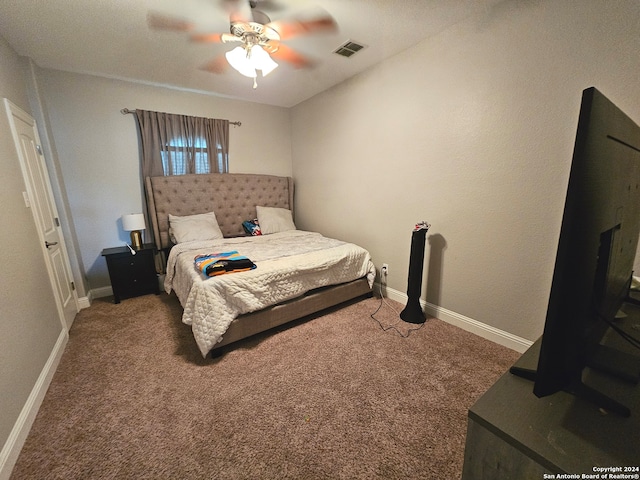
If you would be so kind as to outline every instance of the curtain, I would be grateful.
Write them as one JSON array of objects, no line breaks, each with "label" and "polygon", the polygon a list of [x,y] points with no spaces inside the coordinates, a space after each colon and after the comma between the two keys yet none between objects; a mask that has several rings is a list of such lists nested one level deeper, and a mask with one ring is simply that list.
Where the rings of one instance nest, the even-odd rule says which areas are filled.
[{"label": "curtain", "polygon": [[143,178],[149,176],[173,175],[199,173],[228,173],[229,120],[214,119],[141,110],[135,110],[141,141],[141,165]]}]

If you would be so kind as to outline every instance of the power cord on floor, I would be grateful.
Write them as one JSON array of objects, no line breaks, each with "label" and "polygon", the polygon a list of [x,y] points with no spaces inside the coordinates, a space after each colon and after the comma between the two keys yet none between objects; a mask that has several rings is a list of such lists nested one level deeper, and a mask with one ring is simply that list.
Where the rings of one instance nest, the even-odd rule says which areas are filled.
[{"label": "power cord on floor", "polygon": [[380,303],[377,308],[374,312],[369,315],[378,324],[382,331],[387,332],[391,330],[395,331],[397,335],[403,338],[408,338],[413,331],[421,330],[426,322],[422,323],[419,327],[407,329],[406,335],[395,326],[399,323],[389,325],[385,327],[375,316],[379,312],[383,305],[385,305],[389,308],[400,318],[400,314],[396,310],[384,297],[383,286],[386,287],[386,275],[381,273],[380,280]]}]

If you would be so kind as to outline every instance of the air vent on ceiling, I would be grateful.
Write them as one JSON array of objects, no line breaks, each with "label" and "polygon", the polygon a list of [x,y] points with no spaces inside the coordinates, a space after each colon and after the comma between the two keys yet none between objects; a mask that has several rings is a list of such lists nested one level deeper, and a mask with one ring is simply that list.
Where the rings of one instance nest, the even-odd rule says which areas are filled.
[{"label": "air vent on ceiling", "polygon": [[359,44],[352,41],[347,41],[342,45],[332,52],[345,57],[350,57],[365,47],[364,45]]}]

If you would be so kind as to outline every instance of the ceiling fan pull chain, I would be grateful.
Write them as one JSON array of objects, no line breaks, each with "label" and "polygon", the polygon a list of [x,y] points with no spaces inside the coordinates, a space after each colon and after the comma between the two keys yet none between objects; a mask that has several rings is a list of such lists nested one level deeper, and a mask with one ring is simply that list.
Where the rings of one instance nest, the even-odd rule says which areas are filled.
[{"label": "ceiling fan pull chain", "polygon": [[256,89],[257,87],[257,77],[253,77],[253,89]]}]

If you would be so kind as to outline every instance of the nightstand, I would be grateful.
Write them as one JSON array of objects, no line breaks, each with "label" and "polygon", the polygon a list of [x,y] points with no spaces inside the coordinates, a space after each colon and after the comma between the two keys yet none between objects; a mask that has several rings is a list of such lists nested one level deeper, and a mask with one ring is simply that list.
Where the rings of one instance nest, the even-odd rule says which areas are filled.
[{"label": "nightstand", "polygon": [[101,255],[105,257],[107,264],[114,297],[114,303],[120,303],[121,299],[129,298],[153,293],[158,295],[159,291],[158,278],[156,271],[154,258],[155,248],[154,244],[145,244],[139,249],[134,249],[137,254],[133,255],[127,246],[108,248],[103,249]]}]

